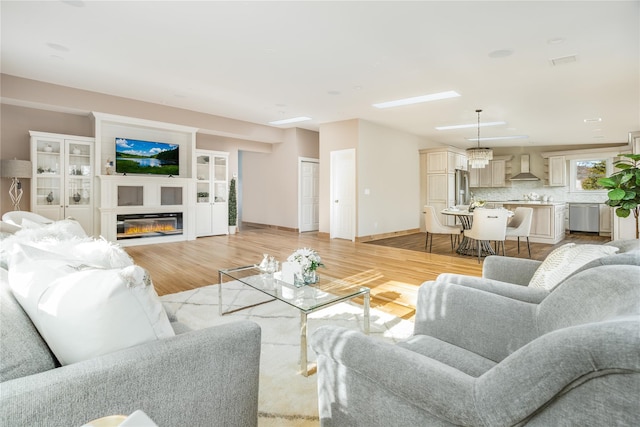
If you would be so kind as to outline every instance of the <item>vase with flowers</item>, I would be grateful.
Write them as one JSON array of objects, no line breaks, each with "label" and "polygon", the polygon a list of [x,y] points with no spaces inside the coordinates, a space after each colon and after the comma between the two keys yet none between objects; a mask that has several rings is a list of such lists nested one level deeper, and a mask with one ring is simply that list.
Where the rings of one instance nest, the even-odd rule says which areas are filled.
[{"label": "vase with flowers", "polygon": [[297,286],[309,285],[310,284],[317,283],[319,279],[317,272],[318,267],[324,266],[320,256],[315,250],[307,248],[301,248],[293,252],[287,259],[287,261],[297,266],[299,271],[294,276],[294,284]]}]

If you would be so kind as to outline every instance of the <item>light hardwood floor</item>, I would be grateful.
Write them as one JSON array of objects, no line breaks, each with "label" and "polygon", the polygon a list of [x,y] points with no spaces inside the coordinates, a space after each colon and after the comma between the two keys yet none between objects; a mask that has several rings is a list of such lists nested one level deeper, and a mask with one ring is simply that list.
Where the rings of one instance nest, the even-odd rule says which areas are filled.
[{"label": "light hardwood floor", "polygon": [[[412,318],[414,314],[417,289],[423,282],[434,279],[442,272],[457,273],[480,276],[482,266],[476,258],[451,254],[448,236],[434,236],[433,254],[424,251],[424,233],[365,243],[319,237],[317,233],[299,233],[268,228],[245,227],[239,234],[199,238],[194,241],[136,246],[125,248],[137,264],[147,269],[150,273],[156,289],[160,295],[188,290],[216,283],[218,279],[218,269],[228,268],[259,263],[265,253],[275,256],[280,261],[284,261],[296,248],[307,247],[317,250],[323,259],[328,274],[334,277],[344,277],[358,275],[371,290],[371,306],[406,319]],[[542,259],[556,246],[539,244],[532,244],[533,259]],[[567,241],[594,242],[602,243],[605,239],[592,236],[571,235]],[[527,257],[526,244],[522,245],[520,255],[516,255],[515,242],[506,242],[507,255]]]},{"label": "light hardwood floor", "polygon": [[424,281],[435,279],[442,271],[477,275],[481,275],[481,266],[472,258],[457,258],[446,255],[425,253],[404,249],[319,237],[317,233],[299,233],[268,228],[246,228],[237,234],[199,238],[194,241],[126,247],[126,251],[130,254],[136,263],[149,271],[158,294],[162,295],[196,288],[216,283],[218,279],[218,269],[234,267],[259,263],[265,253],[275,256],[279,261],[284,261],[296,248],[307,247],[317,250],[321,256],[328,275],[339,277],[358,275],[365,280],[363,284],[371,289],[371,306],[404,318],[411,318],[414,314],[417,289]]}]

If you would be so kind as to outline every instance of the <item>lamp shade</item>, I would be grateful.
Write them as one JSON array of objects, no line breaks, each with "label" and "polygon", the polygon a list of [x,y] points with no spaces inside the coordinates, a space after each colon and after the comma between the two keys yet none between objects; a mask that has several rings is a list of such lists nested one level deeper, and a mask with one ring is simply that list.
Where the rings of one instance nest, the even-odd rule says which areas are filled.
[{"label": "lamp shade", "polygon": [[32,178],[32,165],[31,161],[26,160],[8,159],[0,160],[0,176],[8,178]]}]

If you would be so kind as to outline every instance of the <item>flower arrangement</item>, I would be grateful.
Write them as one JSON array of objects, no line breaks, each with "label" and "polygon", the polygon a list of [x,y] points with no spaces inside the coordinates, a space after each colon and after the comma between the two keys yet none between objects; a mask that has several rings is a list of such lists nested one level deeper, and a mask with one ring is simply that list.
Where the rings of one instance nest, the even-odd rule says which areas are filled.
[{"label": "flower arrangement", "polygon": [[471,212],[473,211],[477,208],[481,208],[485,206],[486,202],[485,200],[475,200],[477,201],[472,201],[468,209],[470,213]]},{"label": "flower arrangement", "polygon": [[293,252],[287,259],[288,262],[291,262],[299,265],[303,273],[304,272],[309,272],[316,271],[319,266],[324,266],[321,259],[319,255],[315,250],[307,248],[301,248]]}]

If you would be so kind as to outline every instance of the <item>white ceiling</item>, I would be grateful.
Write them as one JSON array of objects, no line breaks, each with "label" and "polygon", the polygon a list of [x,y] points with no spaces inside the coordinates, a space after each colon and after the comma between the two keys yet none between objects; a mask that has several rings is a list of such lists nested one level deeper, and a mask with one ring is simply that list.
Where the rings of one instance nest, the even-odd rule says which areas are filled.
[{"label": "white ceiling", "polygon": [[[317,130],[322,123],[359,118],[465,149],[476,144],[465,139],[476,137],[477,129],[438,131],[435,126],[477,122],[476,109],[482,109],[481,122],[504,120],[508,125],[481,129],[481,136],[529,135],[529,139],[486,142],[485,146],[510,146],[625,143],[629,132],[640,130],[640,1],[561,1],[285,2],[189,2],[1,1],[1,72],[6,74],[264,124],[270,121],[304,115],[314,119],[294,126]],[[462,97],[383,110],[372,107],[373,103],[439,92],[455,89]],[[553,67],[549,59],[576,54],[577,61]],[[489,53],[501,50],[513,51],[510,56],[494,58]],[[600,123],[584,123],[590,118],[602,118]]]}]

